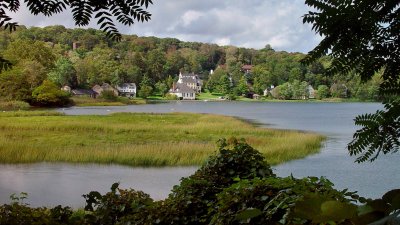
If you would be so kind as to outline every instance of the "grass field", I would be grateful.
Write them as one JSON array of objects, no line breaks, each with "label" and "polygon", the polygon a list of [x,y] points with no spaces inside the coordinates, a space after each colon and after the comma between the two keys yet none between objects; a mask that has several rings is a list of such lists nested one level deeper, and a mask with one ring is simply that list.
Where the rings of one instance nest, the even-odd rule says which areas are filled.
[{"label": "grass field", "polygon": [[177,113],[171,114],[145,114],[121,113],[104,116],[91,115],[87,116],[67,116],[54,112],[37,112],[0,112],[0,163],[64,162],[85,163],[120,164],[132,166],[176,166],[199,165],[210,155],[216,152],[216,141],[221,138],[245,138],[249,144],[260,151],[266,156],[269,163],[274,164],[303,157],[318,152],[324,137],[316,134],[292,131],[265,129],[235,118],[217,115]]}]

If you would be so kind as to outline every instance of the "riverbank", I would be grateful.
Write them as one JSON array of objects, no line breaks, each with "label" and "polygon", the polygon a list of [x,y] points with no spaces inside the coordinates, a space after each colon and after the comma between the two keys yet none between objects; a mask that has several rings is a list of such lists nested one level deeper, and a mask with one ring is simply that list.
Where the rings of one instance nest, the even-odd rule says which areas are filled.
[{"label": "riverbank", "polygon": [[251,145],[265,155],[269,163],[274,165],[291,160],[301,158],[318,152],[325,137],[314,133],[260,128],[253,124],[231,117],[215,115],[184,113],[160,114],[128,113],[121,113],[104,116],[68,116],[53,112],[1,112],[0,117],[0,163],[66,162],[75,163],[88,163],[117,164],[133,166],[177,166],[200,165],[207,157],[215,152],[217,140],[221,138],[244,138]]}]

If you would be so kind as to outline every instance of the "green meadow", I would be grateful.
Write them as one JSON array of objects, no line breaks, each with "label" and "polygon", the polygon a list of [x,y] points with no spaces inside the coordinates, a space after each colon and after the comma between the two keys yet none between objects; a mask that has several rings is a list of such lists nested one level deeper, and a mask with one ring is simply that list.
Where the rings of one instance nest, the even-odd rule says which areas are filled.
[{"label": "green meadow", "polygon": [[269,129],[259,127],[253,124],[236,118],[218,115],[182,113],[162,114],[128,113],[121,113],[106,115],[67,116],[57,112],[38,112],[0,112],[0,163],[66,162],[75,163],[86,163],[119,164],[133,166],[178,166],[199,165],[205,161],[208,156],[216,152],[216,141],[221,138],[244,138],[249,144],[263,153],[270,164],[277,164],[287,161],[304,157],[318,152],[324,137],[317,134],[295,131]]}]

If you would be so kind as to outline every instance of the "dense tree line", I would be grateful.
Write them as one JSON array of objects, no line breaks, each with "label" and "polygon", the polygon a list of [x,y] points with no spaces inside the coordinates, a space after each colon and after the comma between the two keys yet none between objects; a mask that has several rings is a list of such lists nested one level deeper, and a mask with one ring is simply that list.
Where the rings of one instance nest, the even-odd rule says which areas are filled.
[{"label": "dense tree line", "polygon": [[[108,38],[104,32],[93,29],[68,29],[62,26],[51,26],[43,28],[34,27],[28,28],[21,26],[14,32],[0,31],[0,56],[11,62],[13,66],[11,70],[3,71],[0,75],[0,94],[2,98],[32,101],[32,92],[47,79],[60,87],[66,85],[75,88],[89,88],[96,84],[109,83],[113,85],[126,82],[146,85],[141,92],[145,97],[155,93],[165,95],[180,72],[193,72],[199,74],[204,81],[205,87],[211,91],[225,94],[242,95],[249,93],[263,94],[264,90],[272,86],[279,87],[278,95],[273,97],[285,99],[295,99],[303,96],[301,88],[310,85],[317,90],[322,89],[320,97],[355,97],[361,99],[377,99],[377,88],[380,82],[379,73],[373,80],[363,84],[357,73],[352,71],[346,74],[338,74],[334,76],[327,76],[326,69],[331,63],[330,58],[324,57],[307,66],[300,63],[305,54],[275,51],[268,45],[259,50],[229,46],[219,46],[215,44],[192,42],[184,42],[174,38],[139,37],[135,35],[122,35],[122,41],[115,41]],[[252,71],[247,73],[242,70],[243,65],[252,65]],[[209,74],[211,70],[215,70],[213,74]]]}]

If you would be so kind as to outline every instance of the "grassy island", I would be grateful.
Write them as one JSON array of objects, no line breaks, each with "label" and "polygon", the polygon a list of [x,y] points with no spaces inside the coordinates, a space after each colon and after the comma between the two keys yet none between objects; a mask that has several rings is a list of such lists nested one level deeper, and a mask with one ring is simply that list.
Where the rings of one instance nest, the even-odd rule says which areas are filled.
[{"label": "grassy island", "polygon": [[176,166],[199,165],[216,151],[216,141],[221,138],[244,138],[251,145],[263,153],[271,165],[303,157],[318,152],[324,137],[317,134],[303,132],[260,128],[253,124],[236,118],[217,115],[181,113],[164,114],[120,113],[109,115],[68,116],[55,112],[0,112],[0,163],[66,162],[77,163],[87,163],[120,164],[132,166]]}]

